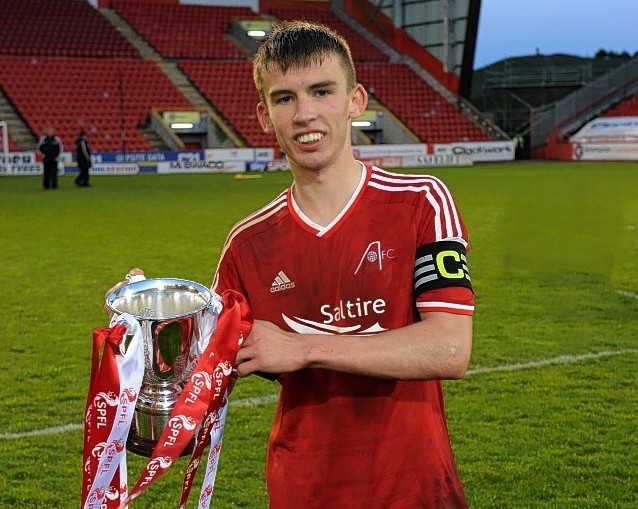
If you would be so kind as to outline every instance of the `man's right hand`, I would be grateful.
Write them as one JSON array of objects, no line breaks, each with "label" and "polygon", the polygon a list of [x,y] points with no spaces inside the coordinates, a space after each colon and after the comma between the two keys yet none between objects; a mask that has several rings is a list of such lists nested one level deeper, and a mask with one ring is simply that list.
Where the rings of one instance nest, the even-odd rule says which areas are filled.
[{"label": "man's right hand", "polygon": [[104,310],[109,317],[109,320],[112,316],[113,312],[106,304],[106,300],[109,294],[110,294],[119,288],[129,283],[132,277],[137,276],[146,276],[143,270],[139,268],[132,268],[126,275],[123,280],[120,281],[108,290],[105,294],[104,300],[105,302],[104,306]]}]

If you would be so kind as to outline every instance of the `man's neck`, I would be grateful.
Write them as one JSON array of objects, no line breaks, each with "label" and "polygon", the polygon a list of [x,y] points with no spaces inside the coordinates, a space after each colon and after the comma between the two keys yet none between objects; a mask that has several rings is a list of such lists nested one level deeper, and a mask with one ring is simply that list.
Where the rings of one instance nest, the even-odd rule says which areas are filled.
[{"label": "man's neck", "polygon": [[360,183],[362,172],[361,163],[353,159],[341,167],[331,167],[317,172],[296,172],[294,179],[293,193],[296,203],[305,215],[314,222],[323,226],[330,224],[342,211],[345,207]]}]

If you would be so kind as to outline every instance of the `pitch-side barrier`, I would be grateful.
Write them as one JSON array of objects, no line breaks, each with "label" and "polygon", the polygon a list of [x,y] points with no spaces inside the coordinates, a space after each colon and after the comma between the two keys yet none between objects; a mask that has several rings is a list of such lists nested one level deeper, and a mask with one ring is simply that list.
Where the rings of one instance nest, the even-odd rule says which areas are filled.
[{"label": "pitch-side barrier", "polygon": [[[189,151],[122,152],[99,152],[92,154],[92,166],[90,171],[91,175],[133,175],[142,173],[173,174],[269,172],[290,170],[285,158],[277,158],[273,148],[239,148],[235,149],[209,149]],[[511,141],[492,142],[464,142],[428,145],[424,144],[376,145],[353,146],[353,154],[361,161],[387,169],[433,166],[470,166],[478,162],[490,162],[509,161],[514,159],[514,147]],[[11,152],[0,154],[0,175],[41,175],[43,170],[40,156],[33,152]],[[59,175],[78,173],[77,165],[71,152],[65,152],[59,159]]]}]

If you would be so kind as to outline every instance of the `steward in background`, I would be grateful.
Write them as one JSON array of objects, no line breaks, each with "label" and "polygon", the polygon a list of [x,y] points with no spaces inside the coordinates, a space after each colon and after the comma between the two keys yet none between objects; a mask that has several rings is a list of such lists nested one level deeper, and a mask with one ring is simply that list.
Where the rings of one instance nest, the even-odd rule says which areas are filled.
[{"label": "steward in background", "polygon": [[37,149],[43,156],[43,187],[46,189],[57,189],[58,177],[57,179],[58,168],[57,164],[59,155],[63,152],[63,146],[61,140],[54,134],[52,129],[48,128],[43,136],[39,141],[37,145]]},{"label": "steward in background", "polygon": [[79,173],[75,180],[75,184],[81,187],[89,187],[89,170],[91,166],[91,152],[86,138],[86,134],[84,130],[81,130],[76,141],[76,155],[75,153]]}]

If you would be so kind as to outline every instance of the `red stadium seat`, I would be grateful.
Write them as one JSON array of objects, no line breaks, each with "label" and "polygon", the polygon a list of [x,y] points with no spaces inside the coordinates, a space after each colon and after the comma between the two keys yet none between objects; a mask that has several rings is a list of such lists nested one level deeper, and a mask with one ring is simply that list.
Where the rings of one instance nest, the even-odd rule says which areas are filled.
[{"label": "red stadium seat", "polygon": [[407,65],[384,62],[357,62],[357,77],[375,97],[387,107],[425,143],[446,143],[458,141],[460,136],[475,141],[488,141],[489,137],[459,110],[436,92],[432,87],[423,80]]},{"label": "red stadium seat", "polygon": [[620,102],[613,107],[607,111],[602,115],[603,117],[622,116],[638,116],[638,94],[636,94]]},{"label": "red stadium seat", "polygon": [[111,4],[163,57],[174,58],[247,59],[244,50],[230,40],[227,34],[230,23],[237,19],[255,19],[261,17],[247,7],[238,7],[168,4],[150,4],[128,3],[124,1],[116,1]]},{"label": "red stadium seat", "polygon": [[[35,134],[40,135],[47,126],[52,126],[66,147],[71,147],[80,129],[86,128],[94,151],[117,151],[121,149],[121,137],[125,137],[127,150],[154,150],[139,129],[139,125],[144,123],[154,107],[191,107],[189,102],[153,61],[118,60],[105,64],[104,59],[69,59],[60,64],[61,60],[57,58],[0,57],[0,80],[7,95],[20,111]],[[89,127],[94,128],[96,133],[109,132],[114,134],[92,138]],[[144,75],[144,79],[139,79],[139,71]]]},{"label": "red stadium seat", "polygon": [[103,16],[86,1],[66,0],[1,0],[0,5],[0,18],[2,25],[0,32],[0,54],[9,55],[61,56],[74,57],[78,56],[108,58],[139,58],[139,53]]}]

